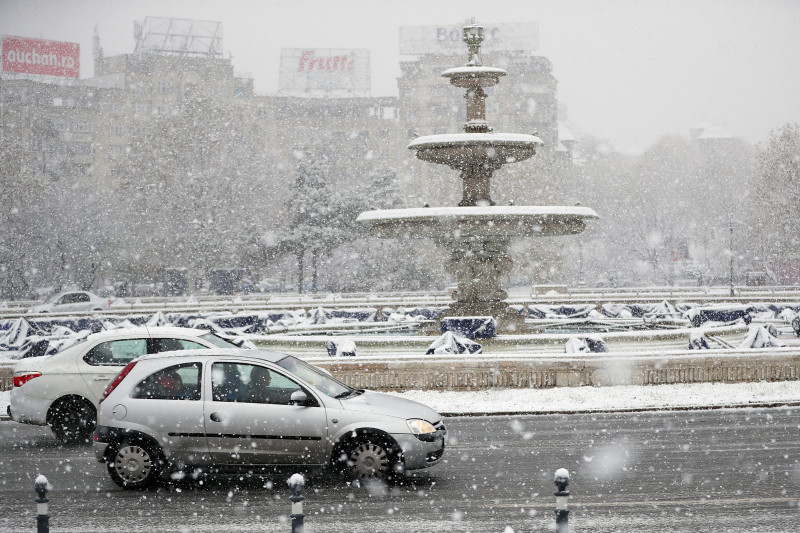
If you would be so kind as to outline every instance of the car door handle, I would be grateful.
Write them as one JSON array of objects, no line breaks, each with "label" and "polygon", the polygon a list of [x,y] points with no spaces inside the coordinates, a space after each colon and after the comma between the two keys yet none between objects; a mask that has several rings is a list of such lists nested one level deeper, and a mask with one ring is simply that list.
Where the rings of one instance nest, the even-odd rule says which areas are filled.
[{"label": "car door handle", "polygon": [[109,381],[113,378],[107,377],[96,377],[95,376],[94,381]]},{"label": "car door handle", "polygon": [[222,422],[222,417],[220,414],[215,412],[210,414],[210,419],[215,422]]}]

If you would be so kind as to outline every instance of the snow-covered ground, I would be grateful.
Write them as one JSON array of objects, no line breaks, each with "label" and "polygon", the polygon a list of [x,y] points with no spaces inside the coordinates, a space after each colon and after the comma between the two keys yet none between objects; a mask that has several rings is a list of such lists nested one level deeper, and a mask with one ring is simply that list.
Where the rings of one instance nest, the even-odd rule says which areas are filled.
[{"label": "snow-covered ground", "polygon": [[[485,390],[469,392],[434,391],[409,391],[395,395],[421,402],[444,414],[547,413],[572,412],[699,408],[775,404],[800,404],[800,381],[731,384],[711,383],[644,386],[588,387],[564,387],[548,389],[517,389]],[[5,415],[9,401],[10,391],[0,392],[0,414]]]}]

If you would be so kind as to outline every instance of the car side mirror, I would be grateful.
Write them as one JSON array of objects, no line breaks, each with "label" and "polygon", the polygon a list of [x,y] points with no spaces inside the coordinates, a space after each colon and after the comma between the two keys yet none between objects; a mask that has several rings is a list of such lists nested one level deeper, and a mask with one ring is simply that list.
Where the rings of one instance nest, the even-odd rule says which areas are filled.
[{"label": "car side mirror", "polygon": [[308,397],[306,393],[301,390],[297,390],[291,394],[290,399],[290,404],[295,405],[306,405],[308,401]]}]

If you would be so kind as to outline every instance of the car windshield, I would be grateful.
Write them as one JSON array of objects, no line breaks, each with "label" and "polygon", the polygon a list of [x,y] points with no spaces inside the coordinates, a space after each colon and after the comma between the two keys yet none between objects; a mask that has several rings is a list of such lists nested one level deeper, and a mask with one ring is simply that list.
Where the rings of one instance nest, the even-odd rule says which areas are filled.
[{"label": "car windshield", "polygon": [[359,391],[340,382],[323,371],[292,356],[288,356],[276,362],[278,365],[294,374],[300,378],[313,385],[319,390],[325,394],[334,398],[343,398],[355,394]]},{"label": "car windshield", "polygon": [[208,334],[201,335],[200,338],[207,341],[211,343],[215,346],[221,348],[237,348],[237,345],[227,340],[212,333],[206,333]]},{"label": "car windshield", "polygon": [[48,304],[55,303],[62,294],[63,293],[58,293],[50,296],[44,301],[44,304]]}]

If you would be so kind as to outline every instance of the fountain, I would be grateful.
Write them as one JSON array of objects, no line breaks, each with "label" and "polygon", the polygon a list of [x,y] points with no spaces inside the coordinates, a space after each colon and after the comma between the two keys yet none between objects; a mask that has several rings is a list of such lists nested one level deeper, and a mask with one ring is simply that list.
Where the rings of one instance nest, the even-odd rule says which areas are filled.
[{"label": "fountain", "polygon": [[386,238],[430,238],[450,253],[446,268],[457,278],[457,288],[453,294],[454,301],[441,317],[476,316],[496,317],[499,331],[513,332],[522,328],[524,318],[510,310],[506,302],[507,294],[500,286],[501,276],[511,271],[512,263],[509,253],[509,246],[513,237],[539,237],[578,234],[585,229],[585,220],[599,218],[592,209],[576,206],[497,206],[491,197],[491,179],[494,172],[505,165],[530,159],[543,141],[534,135],[501,133],[494,132],[486,121],[484,88],[496,85],[507,72],[501,69],[482,65],[479,46],[483,40],[483,28],[471,21],[463,28],[463,38],[469,50],[467,65],[446,70],[442,74],[455,87],[466,89],[466,121],[463,133],[422,136],[407,145],[421,161],[447,165],[459,172],[463,183],[463,196],[457,207],[377,210],[360,213],[358,222],[368,225],[373,235]]}]

